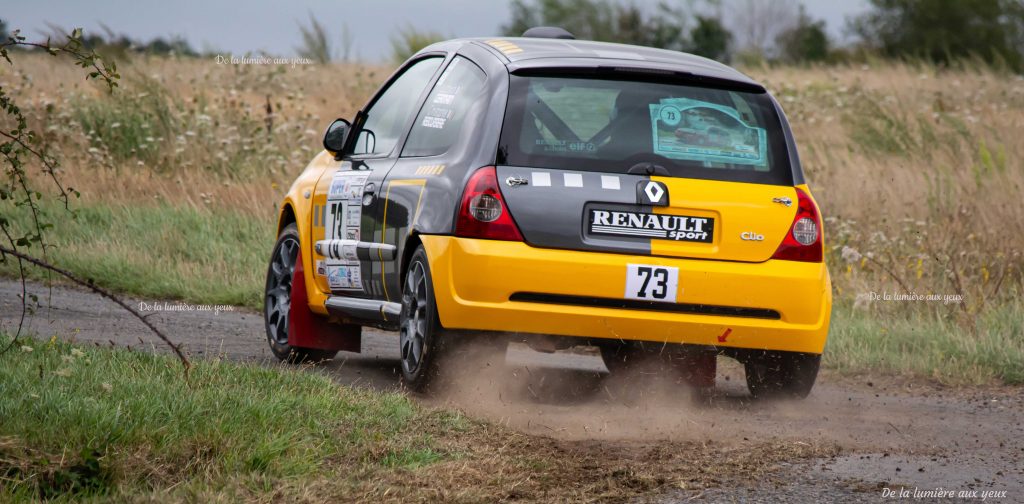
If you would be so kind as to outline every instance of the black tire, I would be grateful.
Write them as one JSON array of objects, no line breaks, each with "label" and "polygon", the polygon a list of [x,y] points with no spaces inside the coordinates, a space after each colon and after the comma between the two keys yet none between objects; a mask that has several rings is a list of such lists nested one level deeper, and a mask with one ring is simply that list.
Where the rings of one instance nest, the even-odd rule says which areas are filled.
[{"label": "black tire", "polygon": [[745,356],[744,363],[748,388],[752,396],[759,399],[802,399],[808,396],[812,389],[820,366],[821,354],[814,354],[787,352],[765,351],[752,353]]},{"label": "black tire", "polygon": [[634,342],[626,341],[616,341],[612,342],[603,342],[598,345],[605,365],[611,375],[619,375],[627,373],[645,360],[645,352],[637,346]]},{"label": "black tire", "polygon": [[438,316],[429,264],[423,245],[417,247],[410,260],[404,276],[401,313],[399,322],[400,330],[399,338],[402,380],[406,387],[415,392],[426,392],[438,374],[443,355],[449,351],[451,344],[450,338],[445,335]]},{"label": "black tire", "polygon": [[264,313],[266,334],[271,351],[279,360],[292,363],[318,362],[332,359],[338,353],[335,351],[295,347],[288,345],[289,320],[288,315],[291,304],[291,287],[300,241],[296,225],[294,223],[287,226],[282,230],[274,247],[268,268],[265,289]]}]

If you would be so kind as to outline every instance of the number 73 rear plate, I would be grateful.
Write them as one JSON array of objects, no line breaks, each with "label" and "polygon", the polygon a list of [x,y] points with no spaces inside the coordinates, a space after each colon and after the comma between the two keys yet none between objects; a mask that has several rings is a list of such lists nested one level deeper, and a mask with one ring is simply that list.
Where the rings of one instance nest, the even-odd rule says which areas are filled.
[{"label": "number 73 rear plate", "polygon": [[628,264],[626,277],[625,298],[630,299],[671,303],[675,303],[678,286],[678,268],[643,264]]}]

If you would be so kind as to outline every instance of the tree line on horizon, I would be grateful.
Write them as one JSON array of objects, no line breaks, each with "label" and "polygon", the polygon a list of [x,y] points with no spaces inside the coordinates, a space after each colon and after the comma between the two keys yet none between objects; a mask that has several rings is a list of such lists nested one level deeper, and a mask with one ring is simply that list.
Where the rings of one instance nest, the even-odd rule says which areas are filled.
[{"label": "tree line on horizon", "polygon": [[[812,18],[799,0],[702,0],[662,1],[648,10],[628,0],[510,0],[510,19],[499,28],[503,36],[518,36],[533,26],[560,26],[582,39],[648,46],[691,53],[728,63],[750,64],[771,63],[803,64],[857,61],[872,57],[924,60],[943,65],[966,59],[980,60],[992,66],[1024,73],[1024,0],[869,0],[866,12],[846,19],[844,30],[850,40],[841,44],[830,35],[824,20]],[[215,53],[210,50],[196,51],[184,37],[157,38],[147,41],[136,40],[101,25],[104,33],[89,34],[81,39],[85,47],[115,58],[130,53],[200,57]],[[335,40],[326,26],[310,14],[308,24],[299,24],[301,44],[295,48],[298,55],[321,63],[352,60],[353,38],[346,25],[339,26],[340,38]],[[433,42],[449,38],[437,32],[406,25],[397,28],[391,38],[391,60],[398,64]],[[8,26],[0,19],[0,41],[9,39]],[[53,33],[66,33],[58,27],[50,26]]]},{"label": "tree line on horizon", "polygon": [[640,45],[693,53],[720,61],[745,63],[776,62],[792,64],[842,62],[877,56],[900,59],[919,59],[941,64],[972,58],[1017,72],[1024,70],[1024,3],[1020,0],[870,0],[864,13],[848,18],[844,30],[853,41],[841,45],[829,35],[825,21],[811,17],[802,3],[796,0],[689,0],[682,2],[661,2],[652,10],[646,11],[632,3],[609,0],[511,0],[511,20],[501,28],[506,36],[517,36],[531,26],[559,26],[584,39]]}]

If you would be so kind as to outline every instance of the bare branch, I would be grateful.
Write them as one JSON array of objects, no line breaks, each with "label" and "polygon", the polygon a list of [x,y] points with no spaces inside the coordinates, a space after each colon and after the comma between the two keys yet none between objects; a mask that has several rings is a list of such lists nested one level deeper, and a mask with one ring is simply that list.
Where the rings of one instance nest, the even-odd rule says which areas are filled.
[{"label": "bare branch", "polygon": [[133,315],[162,340],[176,355],[182,363],[187,374],[191,366],[190,362],[181,350],[179,346],[172,343],[169,338],[149,321],[146,317],[119,298],[107,290],[97,286],[91,281],[87,281],[66,270],[59,268],[39,259],[32,257],[21,252],[0,246],[0,253],[8,254],[50,271],[60,274],[75,283],[91,290],[112,301]]},{"label": "bare branch", "polygon": [[[27,302],[27,293],[26,274],[22,258],[18,257],[19,276],[21,285],[21,312],[17,331],[8,346],[0,351],[0,355],[2,355],[15,345],[21,334],[28,309]],[[5,226],[0,226],[8,241],[14,246],[15,241]]]}]

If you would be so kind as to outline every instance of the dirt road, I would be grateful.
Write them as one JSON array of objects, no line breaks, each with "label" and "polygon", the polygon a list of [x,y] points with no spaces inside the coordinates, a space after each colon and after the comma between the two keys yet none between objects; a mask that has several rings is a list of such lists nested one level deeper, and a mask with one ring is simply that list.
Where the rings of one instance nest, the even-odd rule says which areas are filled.
[{"label": "dirt road", "polygon": [[[739,475],[723,475],[723,481],[739,483],[698,490],[669,485],[664,493],[642,502],[682,502],[696,500],[751,502],[892,500],[904,486],[909,498],[927,503],[928,498],[914,498],[914,491],[974,491],[978,501],[1024,502],[1024,391],[1018,388],[944,389],[913,381],[885,377],[841,378],[825,372],[808,400],[797,402],[751,402],[747,395],[741,367],[722,363],[716,393],[709,404],[697,404],[669,386],[637,387],[604,376],[604,366],[595,354],[584,352],[543,354],[513,345],[502,362],[496,362],[425,403],[450,407],[533,434],[574,442],[590,440],[608,447],[609,452],[682,441],[745,451],[769,441],[829,447],[827,458],[799,459],[773,468],[770,480],[754,481]],[[141,324],[105,300],[82,290],[33,284],[29,287],[44,305],[26,320],[26,330],[38,336],[166,350]],[[232,307],[213,312],[180,303],[135,299],[132,303],[155,314],[150,318],[193,355],[217,354],[240,360],[270,362],[260,314]],[[342,384],[388,389],[398,388],[396,335],[367,329],[361,354],[343,353],[325,368]],[[18,325],[20,284],[3,279],[0,283],[0,329],[10,332]],[[895,495],[887,496],[885,488],[894,489]]]}]

